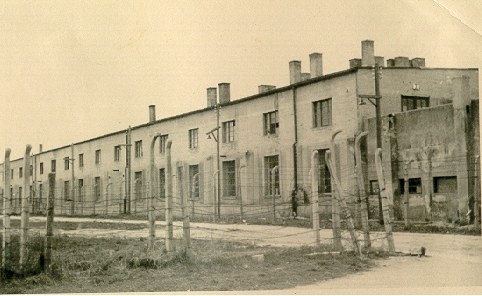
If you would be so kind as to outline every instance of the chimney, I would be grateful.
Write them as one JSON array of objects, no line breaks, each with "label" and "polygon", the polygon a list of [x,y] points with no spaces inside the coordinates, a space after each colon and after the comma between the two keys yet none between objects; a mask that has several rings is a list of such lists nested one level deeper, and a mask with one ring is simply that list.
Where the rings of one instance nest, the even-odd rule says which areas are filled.
[{"label": "chimney", "polygon": [[39,144],[39,153],[42,153],[43,151],[43,145],[41,144]]},{"label": "chimney", "polygon": [[212,107],[216,105],[217,103],[217,88],[215,87],[209,87],[211,88],[207,88],[207,107]]},{"label": "chimney", "polygon": [[366,40],[361,42],[362,46],[362,66],[373,66],[375,65],[374,48],[374,41],[370,40]]},{"label": "chimney", "polygon": [[425,67],[425,58],[413,58],[412,60],[411,58],[410,64],[411,62],[411,67],[414,67],[421,68]]},{"label": "chimney", "polygon": [[307,80],[311,78],[311,74],[309,73],[301,73],[301,81],[303,81]]},{"label": "chimney", "polygon": [[408,57],[395,57],[394,62],[394,67],[410,67],[410,61]]},{"label": "chimney", "polygon": [[382,67],[386,66],[385,65],[384,57],[379,56],[375,56],[375,64],[377,64]]},{"label": "chimney", "polygon": [[149,105],[149,123],[152,123],[156,121],[155,106],[156,105]]},{"label": "chimney", "polygon": [[262,93],[267,92],[276,88],[276,86],[270,85],[259,85],[258,88],[258,93]]},{"label": "chimney", "polygon": [[461,109],[465,110],[466,106],[471,104],[470,93],[470,83],[469,85],[470,77],[465,75],[461,77],[455,77],[452,79],[453,83],[453,105],[454,109]]},{"label": "chimney", "polygon": [[220,83],[218,84],[219,94],[219,103],[222,104],[230,102],[230,83]]},{"label": "chimney", "polygon": [[353,58],[355,59],[350,59],[349,62],[349,66],[350,68],[354,68],[361,67],[361,59],[357,58]]},{"label": "chimney", "polygon": [[323,71],[322,54],[320,53],[312,53],[309,55],[310,61],[310,74],[312,78],[321,76],[323,75]]},{"label": "chimney", "polygon": [[388,59],[387,62],[387,67],[394,67],[395,63],[394,59]]},{"label": "chimney", "polygon": [[295,60],[289,62],[290,80],[290,84],[294,84],[301,81],[301,61],[297,61]]}]

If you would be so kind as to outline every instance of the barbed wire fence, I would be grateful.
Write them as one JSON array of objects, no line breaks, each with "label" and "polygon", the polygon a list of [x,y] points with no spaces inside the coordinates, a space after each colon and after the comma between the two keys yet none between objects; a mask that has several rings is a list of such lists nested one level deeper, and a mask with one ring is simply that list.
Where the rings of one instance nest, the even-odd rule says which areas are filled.
[{"label": "barbed wire fence", "polygon": [[[362,196],[355,185],[354,191],[342,188],[326,193],[319,189],[318,163],[314,162],[310,168],[298,172],[302,180],[311,180],[311,189],[305,188],[303,196],[295,198],[300,207],[311,207],[312,214],[307,213],[313,228],[293,229],[283,224],[288,219],[294,219],[292,196],[273,194],[264,198],[247,200],[242,192],[266,192],[266,185],[255,181],[257,176],[249,175],[243,167],[238,168],[235,197],[217,199],[215,181],[214,177],[207,185],[201,185],[200,172],[183,180],[173,172],[166,174],[166,187],[163,195],[159,184],[154,184],[155,190],[150,187],[149,181],[135,179],[131,203],[131,217],[146,221],[167,221],[163,223],[152,223],[146,232],[145,226],[141,229],[132,230],[132,226],[135,222],[122,219],[103,223],[117,223],[114,230],[95,231],[91,229],[84,229],[58,230],[47,227],[7,228],[4,223],[2,242],[5,242],[6,231],[15,239],[2,246],[2,263],[11,269],[28,270],[20,265],[35,261],[38,256],[44,256],[44,268],[57,260],[54,253],[51,258],[47,258],[47,246],[61,243],[63,235],[129,238],[143,238],[149,243],[138,247],[152,253],[162,254],[162,250],[172,251],[178,249],[190,251],[191,234],[195,238],[233,240],[254,244],[271,243],[284,243],[291,238],[301,239],[304,244],[316,246],[325,245],[336,246],[337,241],[342,245],[333,251],[352,250],[356,252],[366,251],[375,242],[386,250],[393,251],[390,245],[390,233],[370,232],[369,244],[362,225],[362,217],[369,209],[361,207],[361,203],[368,203],[369,195]],[[57,216],[95,217],[100,216],[104,218],[125,214],[127,198],[122,183],[111,180],[103,186],[98,184],[88,184],[73,189],[79,194],[71,201],[66,191],[54,178],[48,192],[49,198],[39,199],[34,186],[26,198],[30,213],[37,215],[53,214],[52,205]],[[267,233],[263,230],[249,229],[249,234],[240,235],[234,226],[224,227],[203,227],[202,224],[191,226],[190,221],[209,222],[242,222],[239,227],[246,223],[271,223],[280,227]],[[24,247],[28,250],[23,263],[15,262],[14,257],[17,235],[22,231],[28,231],[28,237]],[[3,192],[2,200],[9,204],[9,213],[2,204],[2,213],[5,217],[21,213],[22,196],[11,196],[6,200]],[[276,186],[275,176],[279,178],[278,184],[291,182],[292,172],[284,168],[270,171],[266,179],[271,180],[269,186]],[[86,276],[92,272],[92,266],[98,266],[93,262],[86,259],[79,263],[71,262],[69,268]],[[341,177],[341,183],[345,184],[354,177],[353,167],[339,165],[338,173]],[[344,212],[333,211],[333,202],[339,204],[342,196],[346,203]],[[337,232],[327,232],[322,229],[334,229],[334,220],[338,220],[341,229]],[[222,217],[216,217],[216,210],[220,200],[222,204]],[[44,241],[42,249],[38,248],[38,241]],[[279,188],[272,188],[270,192],[279,193]],[[125,259],[125,266],[133,263]],[[165,202],[169,197],[173,198],[170,203]],[[390,220],[394,218],[393,213],[389,213]],[[84,267],[86,272],[77,270]],[[478,198],[475,193],[470,198]],[[360,247],[364,242],[365,250]],[[240,177],[243,170],[244,178]],[[366,179],[363,184],[368,185]],[[174,220],[171,225],[169,219]],[[170,240],[172,245],[168,246]]]}]

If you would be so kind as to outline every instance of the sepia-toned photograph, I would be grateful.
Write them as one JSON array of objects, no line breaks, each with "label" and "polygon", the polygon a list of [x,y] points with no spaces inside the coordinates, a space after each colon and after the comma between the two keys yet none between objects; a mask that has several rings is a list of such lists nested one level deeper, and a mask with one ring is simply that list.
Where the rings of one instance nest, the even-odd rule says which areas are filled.
[{"label": "sepia-toned photograph", "polygon": [[482,270],[479,72],[482,65],[482,2],[475,0],[269,0],[208,0],[204,1],[128,0],[0,0],[0,294],[110,293],[201,294],[482,294]]}]

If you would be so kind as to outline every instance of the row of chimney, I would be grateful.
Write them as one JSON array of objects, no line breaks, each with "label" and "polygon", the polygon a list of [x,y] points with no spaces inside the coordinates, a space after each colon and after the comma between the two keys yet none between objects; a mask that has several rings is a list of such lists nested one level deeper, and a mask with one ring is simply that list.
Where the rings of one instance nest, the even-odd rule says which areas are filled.
[{"label": "row of chimney", "polygon": [[370,40],[365,40],[361,42],[362,50],[362,58],[356,58],[349,60],[349,67],[352,68],[360,67],[373,66],[376,64],[383,67],[410,67],[421,68],[425,67],[425,58],[416,58],[410,59],[407,57],[396,57],[392,59],[388,59],[386,65],[385,64],[384,57],[374,55],[374,41]]},{"label": "row of chimney", "polygon": [[[387,60],[385,65],[384,57],[374,55],[374,41],[370,40],[365,40],[361,42],[361,58],[356,58],[349,60],[349,68],[364,67],[370,67],[376,64],[383,67],[412,67],[421,68],[425,67],[425,58],[416,58],[410,59],[407,57],[397,57]],[[305,80],[321,76],[323,76],[323,69],[322,54],[316,52],[309,55],[310,61],[310,73],[303,73],[301,70],[301,61],[297,60],[290,61],[289,64],[290,84],[294,84]],[[207,88],[207,107],[213,107],[218,103],[217,93],[219,89],[219,103],[222,104],[230,102],[230,83],[219,83],[218,88],[214,87]],[[273,85],[258,85],[258,93],[264,93],[272,90],[277,87]],[[149,105],[149,122],[153,123],[156,119],[155,110],[155,105]]]}]

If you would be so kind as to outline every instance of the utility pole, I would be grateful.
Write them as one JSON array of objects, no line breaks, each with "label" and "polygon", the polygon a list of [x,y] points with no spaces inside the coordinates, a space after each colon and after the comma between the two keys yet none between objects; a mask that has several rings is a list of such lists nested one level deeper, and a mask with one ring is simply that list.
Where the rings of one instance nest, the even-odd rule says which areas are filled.
[{"label": "utility pole", "polygon": [[[375,102],[376,114],[376,140],[377,148],[382,148],[381,131],[382,122],[381,115],[381,104],[380,100],[381,96],[380,91],[380,67],[377,62],[375,65],[375,75],[374,79],[375,83],[375,98],[376,104]],[[384,219],[383,221],[382,198],[379,189],[377,195],[378,195],[379,207],[379,221],[383,226]]]}]

